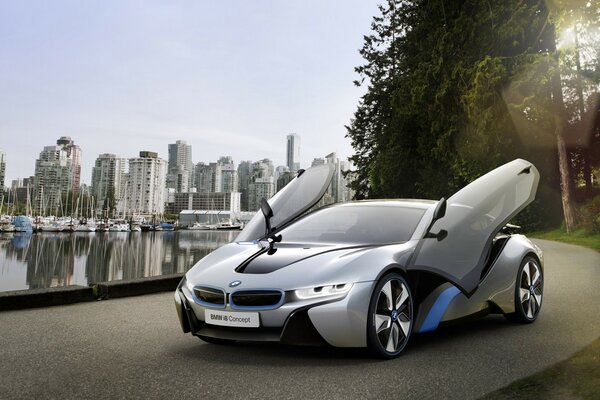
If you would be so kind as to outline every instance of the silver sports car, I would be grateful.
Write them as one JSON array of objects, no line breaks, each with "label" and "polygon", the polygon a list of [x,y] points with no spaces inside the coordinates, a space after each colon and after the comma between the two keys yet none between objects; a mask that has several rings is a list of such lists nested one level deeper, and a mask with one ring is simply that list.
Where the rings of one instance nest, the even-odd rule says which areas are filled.
[{"label": "silver sports car", "polygon": [[392,358],[401,354],[412,333],[429,332],[450,321],[490,313],[500,313],[512,320],[528,323],[535,321],[540,311],[543,293],[543,256],[539,248],[524,236],[514,233],[518,227],[507,223],[534,199],[540,175],[531,163],[518,158],[480,177],[446,200],[370,200],[315,207],[326,192],[334,172],[331,165],[321,165],[300,172],[291,182],[268,201],[263,199],[260,210],[235,240],[206,256],[188,271],[175,292],[175,302],[182,329],[210,343],[226,343],[234,341],[278,341],[291,344],[367,347],[377,356]]}]

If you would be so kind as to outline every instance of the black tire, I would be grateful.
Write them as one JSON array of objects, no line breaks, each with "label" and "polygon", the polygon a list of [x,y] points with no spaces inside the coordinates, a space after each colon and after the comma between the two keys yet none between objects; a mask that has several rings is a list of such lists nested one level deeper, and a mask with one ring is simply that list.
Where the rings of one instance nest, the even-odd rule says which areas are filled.
[{"label": "black tire", "polygon": [[535,321],[539,315],[543,300],[543,288],[544,280],[543,271],[539,262],[534,256],[526,256],[521,263],[517,274],[514,297],[515,308],[515,312],[504,316],[512,322],[525,323],[531,323]]},{"label": "black tire", "polygon": [[[370,300],[367,323],[367,337],[368,347],[372,354],[380,358],[389,359],[398,357],[408,343],[414,323],[413,299],[410,287],[405,279],[397,273],[391,273],[382,277],[375,286]],[[390,305],[390,298],[394,299]]]},{"label": "black tire", "polygon": [[220,345],[229,345],[235,343],[235,340],[227,339],[216,338],[203,336],[198,336],[202,341],[213,344]]}]

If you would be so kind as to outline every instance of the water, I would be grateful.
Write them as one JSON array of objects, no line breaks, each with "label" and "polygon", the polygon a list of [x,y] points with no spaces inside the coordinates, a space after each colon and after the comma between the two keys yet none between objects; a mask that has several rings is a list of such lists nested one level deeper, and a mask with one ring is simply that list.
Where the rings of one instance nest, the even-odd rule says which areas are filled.
[{"label": "water", "polygon": [[0,292],[4,291],[56,287],[71,285],[80,285],[87,286],[92,283],[164,275],[185,272],[203,257],[218,247],[231,241],[238,235],[239,231],[182,231],[172,232],[130,232],[66,233],[26,233],[0,234]]}]

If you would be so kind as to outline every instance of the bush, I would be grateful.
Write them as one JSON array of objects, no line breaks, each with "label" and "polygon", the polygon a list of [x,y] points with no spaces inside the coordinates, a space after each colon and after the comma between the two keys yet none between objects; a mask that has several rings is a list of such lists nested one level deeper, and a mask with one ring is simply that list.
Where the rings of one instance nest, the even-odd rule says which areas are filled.
[{"label": "bush", "polygon": [[600,195],[594,197],[582,206],[580,210],[580,224],[587,234],[600,233]]}]

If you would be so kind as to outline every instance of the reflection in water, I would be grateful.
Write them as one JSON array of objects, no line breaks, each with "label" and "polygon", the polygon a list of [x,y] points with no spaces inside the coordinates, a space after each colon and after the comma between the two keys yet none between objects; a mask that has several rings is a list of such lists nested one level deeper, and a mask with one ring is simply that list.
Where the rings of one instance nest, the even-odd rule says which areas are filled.
[{"label": "reflection in water", "polygon": [[0,291],[42,288],[71,285],[87,285],[98,282],[154,276],[185,272],[200,259],[218,247],[233,240],[240,231],[181,231],[173,232],[131,232],[77,233],[70,234],[60,233],[42,233],[34,235],[28,233],[0,234]]}]

